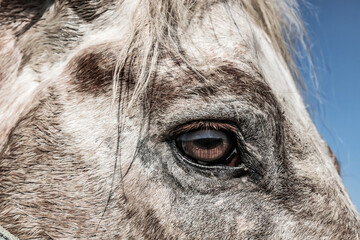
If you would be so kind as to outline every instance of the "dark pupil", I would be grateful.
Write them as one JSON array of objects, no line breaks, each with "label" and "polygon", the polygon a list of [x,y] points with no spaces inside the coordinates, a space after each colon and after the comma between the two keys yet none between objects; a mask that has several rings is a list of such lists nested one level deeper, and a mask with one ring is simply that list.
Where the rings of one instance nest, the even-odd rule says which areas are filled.
[{"label": "dark pupil", "polygon": [[195,146],[196,146],[203,149],[211,149],[215,148],[219,146],[223,143],[223,139],[219,138],[205,138],[201,139],[195,140],[193,142]]}]

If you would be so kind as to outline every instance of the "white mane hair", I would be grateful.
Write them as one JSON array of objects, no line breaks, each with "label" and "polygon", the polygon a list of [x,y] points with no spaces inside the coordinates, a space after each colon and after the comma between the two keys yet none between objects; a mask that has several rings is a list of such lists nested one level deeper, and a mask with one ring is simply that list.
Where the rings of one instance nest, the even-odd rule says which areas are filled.
[{"label": "white mane hair", "polygon": [[[173,52],[185,62],[190,67],[196,71],[196,68],[184,53],[187,50],[182,45],[182,41],[189,43],[196,41],[192,35],[191,26],[203,20],[202,15],[212,7],[220,2],[225,5],[227,15],[214,15],[210,22],[205,23],[210,25],[219,22],[223,22],[223,18],[232,18],[233,24],[237,24],[234,18],[238,9],[242,9],[252,22],[265,31],[276,51],[280,53],[293,76],[302,85],[301,77],[295,63],[295,59],[299,50],[304,50],[307,54],[307,35],[298,10],[299,7],[297,1],[291,0],[271,0],[267,1],[259,0],[244,0],[228,1],[224,2],[215,0],[207,1],[200,1],[188,0],[182,1],[162,0],[160,1],[138,1],[133,7],[136,9],[131,16],[131,26],[128,37],[119,56],[118,71],[123,68],[129,56],[136,56],[135,65],[138,65],[137,84],[133,96],[135,100],[147,86],[150,78],[151,72],[155,67],[162,52]],[[241,35],[240,28],[238,34]]]}]

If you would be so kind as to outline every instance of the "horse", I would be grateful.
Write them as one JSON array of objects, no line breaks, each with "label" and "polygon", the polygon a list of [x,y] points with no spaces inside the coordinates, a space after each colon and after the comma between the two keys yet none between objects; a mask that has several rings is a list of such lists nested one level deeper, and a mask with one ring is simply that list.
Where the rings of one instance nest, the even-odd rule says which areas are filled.
[{"label": "horse", "polygon": [[301,75],[296,61],[299,49],[308,50],[307,37],[296,0],[103,0],[0,0],[0,239],[277,239],[360,239],[360,219],[342,182],[336,157],[317,131],[304,105]]}]

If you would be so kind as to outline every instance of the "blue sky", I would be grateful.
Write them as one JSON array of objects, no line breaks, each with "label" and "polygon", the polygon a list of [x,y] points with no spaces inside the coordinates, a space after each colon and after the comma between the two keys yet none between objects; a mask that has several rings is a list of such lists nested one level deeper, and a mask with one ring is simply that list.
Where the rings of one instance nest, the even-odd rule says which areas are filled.
[{"label": "blue sky", "polygon": [[[314,104],[314,97],[309,97],[312,115],[321,134],[328,143],[336,155],[340,163],[343,180],[353,202],[360,213],[360,0],[348,0],[344,1],[334,0],[307,0],[313,6],[307,7],[302,7],[302,13],[306,23],[311,41],[312,53],[314,60],[319,86],[319,95],[321,99],[320,104]],[[304,80],[309,81],[306,76]],[[310,89],[312,85],[310,82]]]}]

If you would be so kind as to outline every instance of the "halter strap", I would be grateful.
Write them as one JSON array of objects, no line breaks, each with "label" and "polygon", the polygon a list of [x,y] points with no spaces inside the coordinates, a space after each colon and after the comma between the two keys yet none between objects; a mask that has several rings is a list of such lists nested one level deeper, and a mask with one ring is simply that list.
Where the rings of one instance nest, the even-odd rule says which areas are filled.
[{"label": "halter strap", "polygon": [[6,230],[0,226],[0,240],[19,240],[19,239],[15,237]]}]

